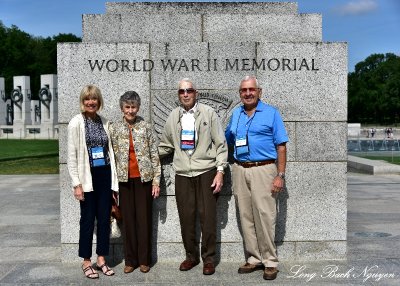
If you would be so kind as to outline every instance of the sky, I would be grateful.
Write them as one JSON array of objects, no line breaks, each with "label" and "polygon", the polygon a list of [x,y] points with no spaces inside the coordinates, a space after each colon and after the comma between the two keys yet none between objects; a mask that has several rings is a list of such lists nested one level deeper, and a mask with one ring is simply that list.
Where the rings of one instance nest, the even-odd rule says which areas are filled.
[{"label": "sky", "polygon": [[[363,60],[373,53],[394,53],[400,56],[400,0],[314,0],[282,1],[272,0],[267,2],[298,2],[298,13],[317,13],[322,15],[323,35],[323,42],[347,42],[349,55],[349,72],[354,71],[355,64]],[[34,36],[41,37],[55,36],[61,33],[71,33],[82,37],[82,14],[105,14],[105,2],[140,2],[142,1],[84,0],[0,0],[0,20],[7,28],[14,24],[21,30]],[[207,0],[200,1],[175,1],[178,2],[203,2]],[[149,0],[145,2],[168,2],[160,0],[154,1]],[[214,2],[235,2],[223,0]],[[255,2],[242,0],[240,2]]]}]

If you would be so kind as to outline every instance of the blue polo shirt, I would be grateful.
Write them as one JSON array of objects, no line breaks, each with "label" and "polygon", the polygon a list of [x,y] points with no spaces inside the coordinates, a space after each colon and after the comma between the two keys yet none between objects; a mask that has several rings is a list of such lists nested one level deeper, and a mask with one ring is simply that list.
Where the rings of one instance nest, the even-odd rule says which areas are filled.
[{"label": "blue polo shirt", "polygon": [[[227,145],[234,145],[234,158],[239,161],[243,162],[248,161],[252,162],[270,160],[277,160],[277,154],[276,145],[283,143],[288,142],[288,136],[282,119],[279,112],[276,108],[265,103],[259,100],[254,114],[250,117],[244,112],[244,106],[240,106],[235,109],[234,110],[229,123],[226,129],[225,134],[227,141]],[[248,152],[241,154],[237,152],[237,147],[235,143],[237,138],[247,138]]]}]

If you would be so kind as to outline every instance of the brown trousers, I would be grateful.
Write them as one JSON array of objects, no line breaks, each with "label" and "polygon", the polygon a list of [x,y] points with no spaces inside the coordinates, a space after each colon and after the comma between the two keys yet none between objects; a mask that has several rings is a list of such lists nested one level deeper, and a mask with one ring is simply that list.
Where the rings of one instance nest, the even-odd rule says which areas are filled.
[{"label": "brown trousers", "polygon": [[175,180],[175,192],[181,228],[182,238],[186,253],[186,259],[199,262],[199,247],[196,238],[196,214],[198,211],[201,231],[201,256],[204,263],[214,263],[216,248],[216,208],[218,195],[214,195],[211,185],[216,174],[216,168],[195,177],[188,177],[176,175]]},{"label": "brown trousers", "polygon": [[142,183],[140,178],[129,179],[129,182],[120,182],[119,186],[120,206],[123,218],[123,225],[122,234],[124,247],[125,265],[135,267],[142,265],[150,265],[151,261],[151,249],[152,227],[152,182]]}]

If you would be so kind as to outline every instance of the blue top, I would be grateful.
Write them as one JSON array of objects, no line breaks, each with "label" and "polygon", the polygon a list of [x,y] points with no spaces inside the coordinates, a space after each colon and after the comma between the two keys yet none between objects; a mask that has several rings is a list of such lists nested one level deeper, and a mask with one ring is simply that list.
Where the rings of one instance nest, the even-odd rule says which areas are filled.
[{"label": "blue top", "polygon": [[[227,145],[234,145],[234,158],[239,161],[244,162],[248,161],[253,162],[269,160],[276,160],[277,156],[276,145],[283,143],[288,142],[288,136],[282,119],[279,112],[276,108],[265,103],[259,100],[255,111],[250,118],[244,111],[244,106],[240,106],[235,109],[234,110],[229,123],[226,129],[225,134],[227,141]],[[247,147],[236,147],[236,139],[247,138]]]}]

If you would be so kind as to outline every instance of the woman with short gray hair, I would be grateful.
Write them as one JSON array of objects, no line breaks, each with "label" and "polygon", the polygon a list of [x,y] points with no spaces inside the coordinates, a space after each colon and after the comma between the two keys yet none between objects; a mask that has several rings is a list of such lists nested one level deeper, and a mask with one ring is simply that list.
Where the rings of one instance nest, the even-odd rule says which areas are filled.
[{"label": "woman with short gray hair", "polygon": [[151,257],[152,217],[152,201],[159,196],[160,189],[159,187],[161,172],[161,168],[156,141],[152,126],[141,117],[137,115],[139,111],[141,102],[139,95],[134,91],[127,91],[121,96],[119,101],[121,110],[123,114],[122,120],[112,124],[110,130],[112,143],[116,160],[116,165],[119,183],[119,198],[123,221],[123,228],[122,233],[124,248],[125,264],[124,273],[129,273],[139,267],[141,272],[146,273],[150,271]]},{"label": "woman with short gray hair", "polygon": [[126,104],[137,106],[139,109],[141,104],[141,99],[139,95],[134,91],[127,91],[120,97],[119,102],[119,104],[122,111],[125,103]]}]

